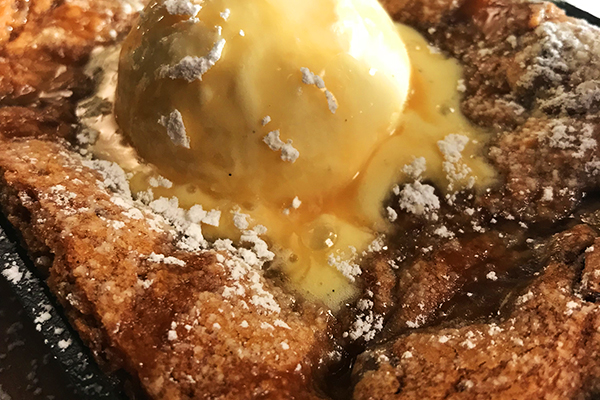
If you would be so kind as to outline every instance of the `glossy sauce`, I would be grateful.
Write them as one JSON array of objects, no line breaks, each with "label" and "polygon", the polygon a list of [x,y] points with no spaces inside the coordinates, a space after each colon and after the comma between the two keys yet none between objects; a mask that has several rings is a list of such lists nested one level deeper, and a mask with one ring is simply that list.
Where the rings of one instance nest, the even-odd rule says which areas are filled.
[{"label": "glossy sauce", "polygon": [[[157,174],[166,176],[175,182],[172,188],[152,188],[155,197],[178,197],[181,209],[200,204],[206,209],[219,209],[222,213],[219,228],[203,225],[203,234],[207,239],[228,238],[238,241],[241,233],[234,225],[231,213],[234,209],[251,217],[250,227],[260,224],[268,228],[265,238],[277,256],[271,267],[284,273],[292,288],[313,299],[321,300],[335,311],[359,292],[351,277],[341,273],[331,261],[332,256],[341,264],[358,265],[364,252],[374,240],[389,232],[392,226],[383,207],[384,200],[390,196],[393,185],[411,180],[402,171],[403,166],[411,163],[415,157],[425,157],[428,166],[421,179],[433,182],[443,195],[466,188],[469,178],[474,178],[475,190],[486,188],[494,179],[494,172],[479,155],[487,135],[472,125],[460,112],[459,82],[463,71],[456,60],[448,59],[431,47],[421,35],[409,27],[396,25],[396,29],[410,60],[410,83],[408,99],[401,115],[390,120],[396,125],[386,126],[380,117],[366,115],[360,107],[344,115],[345,96],[338,96],[339,109],[334,116],[325,106],[323,93],[317,92],[310,98],[309,107],[315,102],[322,108],[308,124],[314,130],[322,129],[320,120],[332,119],[339,126],[330,133],[351,150],[334,147],[318,156],[311,152],[316,147],[328,145],[320,142],[321,135],[293,136],[301,156],[294,165],[284,162],[260,140],[269,130],[281,127],[282,139],[286,140],[296,121],[288,122],[288,129],[284,129],[285,113],[292,113],[305,103],[290,100],[296,107],[286,107],[286,101],[279,101],[279,108],[253,113],[254,126],[239,127],[243,141],[250,141],[248,146],[235,144],[232,153],[207,168],[208,174],[225,175],[215,181],[191,178],[163,167],[165,163],[161,161],[155,170],[143,164],[126,172],[138,173],[131,180],[132,192],[148,190],[148,178]],[[443,167],[445,159],[437,144],[449,134],[459,134],[470,139],[459,162],[471,171],[469,177],[450,185]],[[224,56],[202,80],[214,96],[219,92],[209,87],[227,79],[226,74],[234,65],[228,62]],[[299,87],[298,95],[317,88],[301,83],[298,72],[286,77],[282,99],[286,99],[293,87]],[[180,99],[191,101],[190,95],[175,90],[173,104],[181,108],[188,132],[197,129],[204,130],[193,123],[187,126],[186,107]],[[324,76],[326,85],[339,94],[343,83],[331,72]],[[373,85],[385,85],[377,72],[370,71],[364,78]],[[235,33],[244,20],[234,18],[233,11],[230,19],[223,23],[224,33],[231,22]],[[303,154],[312,154],[307,160],[327,159],[317,166],[306,167]],[[245,163],[249,158],[258,157],[261,167],[255,171]],[[245,36],[228,39],[232,42],[252,38],[252,28],[246,27]],[[239,105],[234,91],[230,98],[218,94],[220,105],[229,100]],[[262,115],[273,115],[273,120],[265,127],[258,123]],[[226,161],[242,149],[248,152],[239,163],[234,159]],[[162,149],[150,135],[144,140],[156,150]],[[291,207],[292,200],[297,194],[302,203],[298,209]],[[230,193],[228,188],[239,186],[240,181],[244,182],[244,190]],[[182,90],[187,82],[167,82]],[[371,107],[380,116],[390,112]],[[179,160],[170,156],[164,161],[174,164]],[[344,126],[348,126],[348,137],[344,138]],[[369,126],[369,117],[379,122]],[[218,144],[207,143],[209,150]],[[221,153],[217,152],[210,157],[219,158]],[[379,103],[385,103],[384,91]],[[221,148],[227,143],[219,139]],[[241,49],[241,43],[231,47]],[[364,118],[357,126],[357,118]],[[191,169],[202,168],[201,163]],[[234,125],[244,121],[232,121]]]}]

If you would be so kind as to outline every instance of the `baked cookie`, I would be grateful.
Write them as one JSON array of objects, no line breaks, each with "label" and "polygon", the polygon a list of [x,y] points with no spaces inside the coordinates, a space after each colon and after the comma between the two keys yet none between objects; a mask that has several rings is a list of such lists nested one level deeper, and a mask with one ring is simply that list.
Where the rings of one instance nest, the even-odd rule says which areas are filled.
[{"label": "baked cookie", "polygon": [[[127,376],[129,391],[158,399],[219,398],[511,398],[589,398],[599,389],[597,297],[600,279],[596,259],[599,222],[594,194],[599,183],[598,120],[600,69],[600,29],[568,17],[552,4],[513,0],[383,1],[383,5],[393,19],[417,29],[432,45],[464,67],[464,78],[459,84],[462,113],[487,135],[482,155],[497,177],[483,190],[466,187],[449,196],[446,188],[415,176],[400,181],[381,206],[395,220],[384,241],[363,258],[356,281],[357,293],[337,311],[292,289],[270,263],[225,240],[216,240],[206,248],[198,248],[200,219],[164,200],[157,203],[131,191],[127,175],[116,164],[89,156],[89,127],[80,121],[110,115],[112,104],[94,100],[102,77],[90,75],[86,62],[105,47],[120,43],[135,22],[138,4],[115,1],[40,1],[2,5],[0,107],[0,203],[73,325],[107,373]],[[402,199],[409,189],[425,185],[437,199],[435,217],[406,206]]]}]

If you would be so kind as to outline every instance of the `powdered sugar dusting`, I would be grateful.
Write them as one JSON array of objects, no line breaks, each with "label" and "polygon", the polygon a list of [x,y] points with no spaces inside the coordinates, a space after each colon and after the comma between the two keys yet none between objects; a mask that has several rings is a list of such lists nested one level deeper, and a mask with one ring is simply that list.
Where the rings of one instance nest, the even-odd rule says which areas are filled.
[{"label": "powdered sugar dusting", "polygon": [[118,194],[125,199],[131,200],[132,197],[129,184],[125,173],[121,167],[116,163],[104,160],[82,160],[83,164],[89,168],[96,170],[103,177],[102,184],[106,189]]},{"label": "powdered sugar dusting", "polygon": [[12,283],[15,284],[19,283],[23,277],[23,274],[16,265],[14,265],[2,270],[2,275],[8,280]]},{"label": "powdered sugar dusting", "polygon": [[435,190],[433,186],[427,184],[423,184],[419,181],[415,181],[414,183],[406,184],[399,194],[400,197],[399,202],[400,208],[408,212],[419,216],[423,215],[427,217],[432,217],[440,207],[439,198],[434,194]]},{"label": "powdered sugar dusting", "polygon": [[185,261],[176,258],[171,256],[165,256],[162,254],[157,254],[153,252],[147,257],[148,261],[156,263],[161,263],[181,266],[185,266],[186,265]]},{"label": "powdered sugar dusting", "polygon": [[190,147],[190,140],[187,134],[185,126],[182,115],[178,110],[174,110],[167,116],[163,116],[159,119],[159,123],[166,128],[167,134],[173,143],[173,144],[177,146],[182,147],[189,149]]},{"label": "powdered sugar dusting", "polygon": [[536,88],[536,102],[538,107],[546,112],[566,114],[571,113],[586,113],[597,109],[600,104],[600,44],[597,39],[599,33],[599,29],[582,21],[575,23],[567,21],[559,23],[547,22],[543,23],[535,30],[535,38],[515,60],[525,67],[525,72],[517,84],[529,88]]},{"label": "powdered sugar dusting", "polygon": [[165,0],[163,4],[167,10],[168,13],[172,15],[183,15],[193,17],[191,18],[195,17],[202,8],[199,4],[195,4],[188,0]]},{"label": "powdered sugar dusting", "polygon": [[540,141],[545,142],[547,141],[550,147],[565,150],[570,150],[572,157],[579,159],[583,158],[589,152],[597,148],[597,141],[593,138],[594,128],[592,124],[585,124],[580,128],[575,127],[573,121],[568,119],[558,119],[550,122],[549,132],[543,132],[539,134]]},{"label": "powdered sugar dusting", "polygon": [[270,149],[274,151],[280,151],[282,160],[287,162],[294,163],[298,159],[299,155],[299,151],[292,146],[293,142],[290,138],[287,143],[283,142],[280,138],[280,130],[270,131],[263,139],[263,142],[267,144]]},{"label": "powdered sugar dusting", "polygon": [[427,169],[426,164],[426,159],[423,157],[419,157],[414,159],[412,163],[404,166],[403,168],[403,172],[413,179],[420,179],[422,175]]},{"label": "powdered sugar dusting", "polygon": [[355,247],[350,246],[348,252],[342,252],[338,254],[330,254],[328,258],[328,265],[335,267],[339,271],[351,282],[355,282],[357,276],[361,275],[362,271],[359,264],[356,259],[357,259],[357,251]]},{"label": "powdered sugar dusting", "polygon": [[[367,342],[372,340],[378,332],[383,329],[383,317],[374,313],[373,309],[374,303],[371,299],[363,298],[358,301],[356,307],[359,312],[350,329],[346,332],[344,332],[343,337],[348,337],[352,340],[362,339]],[[372,296],[372,291],[366,294]]]},{"label": "powdered sugar dusting", "polygon": [[218,62],[221,57],[223,49],[226,43],[225,39],[219,39],[206,56],[198,57],[186,56],[176,64],[171,66],[164,66],[159,69],[158,73],[161,78],[179,79],[183,79],[189,82],[197,80],[201,81],[203,75],[207,72]]},{"label": "powdered sugar dusting", "polygon": [[[440,141],[438,141],[438,147],[443,155],[444,159],[442,166],[448,181],[448,190],[453,191],[456,183],[463,181],[470,175],[471,170],[462,160],[462,152],[470,140],[466,135],[450,134]],[[473,176],[467,183],[467,188],[472,188],[476,182]]]},{"label": "powdered sugar dusting", "polygon": [[230,9],[225,9],[224,11],[220,13],[221,18],[226,21],[227,21],[231,13]]},{"label": "powdered sugar dusting", "polygon": [[329,110],[333,115],[337,111],[338,103],[334,95],[328,90],[327,90],[323,79],[319,76],[315,74],[305,67],[301,67],[302,79],[302,83],[309,85],[313,85],[324,92],[328,105]]}]

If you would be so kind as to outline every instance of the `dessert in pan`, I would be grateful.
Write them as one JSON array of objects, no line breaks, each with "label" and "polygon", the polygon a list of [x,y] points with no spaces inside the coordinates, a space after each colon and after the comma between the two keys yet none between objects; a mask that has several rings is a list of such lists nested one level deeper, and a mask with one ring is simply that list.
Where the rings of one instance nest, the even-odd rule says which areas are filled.
[{"label": "dessert in pan", "polygon": [[[600,166],[597,143],[600,72],[600,30],[582,20],[572,19],[551,3],[510,0],[391,1],[154,1],[146,6],[123,1],[8,2],[3,8],[0,161],[0,204],[76,331],[108,375],[125,376],[129,395],[160,399],[219,398],[592,398],[600,389],[598,294],[600,282],[597,239],[600,222],[595,196]],[[3,274],[16,281],[16,270],[5,269]]]}]

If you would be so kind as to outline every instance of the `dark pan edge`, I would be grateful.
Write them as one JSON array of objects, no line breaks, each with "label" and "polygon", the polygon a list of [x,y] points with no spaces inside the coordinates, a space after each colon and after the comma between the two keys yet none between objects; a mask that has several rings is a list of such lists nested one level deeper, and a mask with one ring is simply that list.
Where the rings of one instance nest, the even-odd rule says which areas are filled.
[{"label": "dark pan edge", "polygon": [[556,5],[563,9],[567,14],[569,16],[585,20],[594,25],[600,26],[600,16],[595,16],[587,12],[576,7],[565,1],[556,0],[558,1],[553,1]]},{"label": "dark pan edge", "polygon": [[116,386],[99,368],[88,349],[69,325],[60,310],[55,306],[56,302],[49,294],[45,283],[32,272],[33,264],[20,254],[24,253],[18,244],[16,234],[5,218],[0,213],[0,279],[5,279],[10,285],[27,315],[36,324],[36,329],[44,337],[44,342],[52,355],[59,363],[68,379],[73,385],[76,392],[82,399],[91,400],[123,400],[117,393]]}]

